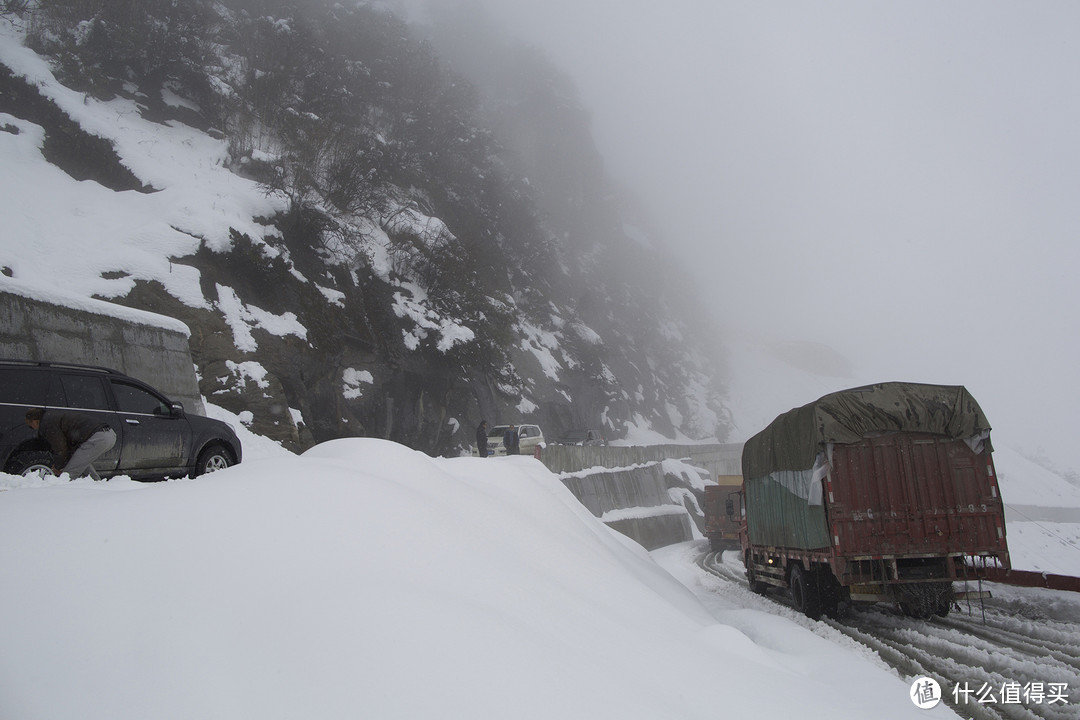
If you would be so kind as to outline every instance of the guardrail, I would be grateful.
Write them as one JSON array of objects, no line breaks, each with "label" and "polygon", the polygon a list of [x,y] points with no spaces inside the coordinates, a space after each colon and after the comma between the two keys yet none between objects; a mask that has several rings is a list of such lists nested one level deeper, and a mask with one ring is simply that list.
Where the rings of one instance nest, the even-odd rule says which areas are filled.
[{"label": "guardrail", "polygon": [[1028,587],[1041,587],[1058,590],[1080,592],[1080,578],[1076,577],[1054,574],[1020,570],[1007,570],[991,567],[984,570],[986,580],[1006,584]]}]

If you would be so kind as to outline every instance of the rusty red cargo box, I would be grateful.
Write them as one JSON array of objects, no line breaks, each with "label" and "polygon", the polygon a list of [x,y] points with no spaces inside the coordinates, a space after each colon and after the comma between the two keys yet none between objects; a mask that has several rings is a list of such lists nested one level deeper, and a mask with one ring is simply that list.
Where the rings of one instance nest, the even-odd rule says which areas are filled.
[{"label": "rusty red cargo box", "polygon": [[[857,582],[868,573],[867,566],[882,559],[917,560],[929,558],[991,557],[1007,563],[1004,510],[989,449],[977,453],[967,441],[921,434],[892,433],[853,444],[834,446],[824,489],[836,573],[844,585]],[[912,579],[927,571],[924,563],[907,562]],[[949,577],[963,576],[967,566],[945,567]],[[904,579],[903,561],[897,579]]]}]

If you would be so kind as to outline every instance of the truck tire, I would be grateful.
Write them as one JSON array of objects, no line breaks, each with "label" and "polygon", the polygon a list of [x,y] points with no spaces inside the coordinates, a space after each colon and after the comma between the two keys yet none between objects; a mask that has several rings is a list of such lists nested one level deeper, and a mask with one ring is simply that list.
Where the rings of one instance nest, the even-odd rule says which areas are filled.
[{"label": "truck tire", "polygon": [[917,619],[929,619],[933,614],[933,610],[917,600],[904,599],[900,602],[899,606],[902,613],[907,617]]},{"label": "truck tire", "polygon": [[943,617],[947,615],[951,608],[952,598],[952,586],[949,581],[939,583],[930,583],[901,586],[898,590],[899,606],[904,615],[918,619],[928,619],[936,615]]},{"label": "truck tire", "polygon": [[938,599],[938,603],[933,614],[943,618],[949,615],[954,603],[952,583],[950,582],[941,583]]},{"label": "truck tire", "polygon": [[751,553],[747,551],[744,558],[744,562],[747,580],[750,589],[756,594],[765,595],[768,587],[766,583],[761,582],[756,580],[756,573],[753,566]]},{"label": "truck tire", "polygon": [[830,570],[824,567],[819,567],[815,575],[822,613],[831,618],[838,618],[840,614],[840,606],[843,592],[840,584]]},{"label": "truck tire", "polygon": [[815,620],[821,619],[822,611],[821,600],[818,589],[818,585],[813,574],[803,569],[801,564],[797,563],[792,566],[789,576],[789,588],[793,606],[809,618]]}]

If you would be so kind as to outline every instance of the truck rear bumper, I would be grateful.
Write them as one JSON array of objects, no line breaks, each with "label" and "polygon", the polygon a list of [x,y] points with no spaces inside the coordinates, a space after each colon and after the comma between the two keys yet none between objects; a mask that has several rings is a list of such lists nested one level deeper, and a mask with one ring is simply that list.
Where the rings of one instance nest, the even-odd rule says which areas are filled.
[{"label": "truck rear bumper", "polygon": [[[859,585],[850,587],[850,601],[855,602],[891,602],[895,600],[895,595],[888,593],[885,585]],[[968,590],[966,591],[953,591],[952,598],[957,601],[966,600],[988,599],[992,597],[991,592],[983,590]]]},{"label": "truck rear bumper", "polygon": [[944,581],[976,580],[984,576],[983,569],[989,566],[987,562],[1000,563],[1005,569],[1009,567],[1007,556],[1001,560],[991,553],[979,554],[983,567],[966,561],[970,554],[923,555],[835,558],[832,564],[836,575],[844,586],[880,583],[910,583]]}]

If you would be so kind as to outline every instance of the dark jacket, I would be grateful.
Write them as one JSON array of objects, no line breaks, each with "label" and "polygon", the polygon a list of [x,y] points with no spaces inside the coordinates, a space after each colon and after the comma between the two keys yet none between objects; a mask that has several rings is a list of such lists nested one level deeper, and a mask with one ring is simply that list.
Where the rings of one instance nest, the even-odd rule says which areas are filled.
[{"label": "dark jacket", "polygon": [[98,431],[110,427],[102,420],[86,414],[71,412],[55,412],[47,411],[42,417],[38,431],[39,436],[47,441],[53,454],[57,459],[56,465],[61,468],[67,463],[75,449]]},{"label": "dark jacket", "polygon": [[517,428],[510,428],[504,434],[504,444],[507,455],[514,455],[519,454],[520,448],[520,438]]},{"label": "dark jacket", "polygon": [[486,457],[488,449],[488,439],[486,422],[481,424],[476,431],[476,441],[479,457]]}]

